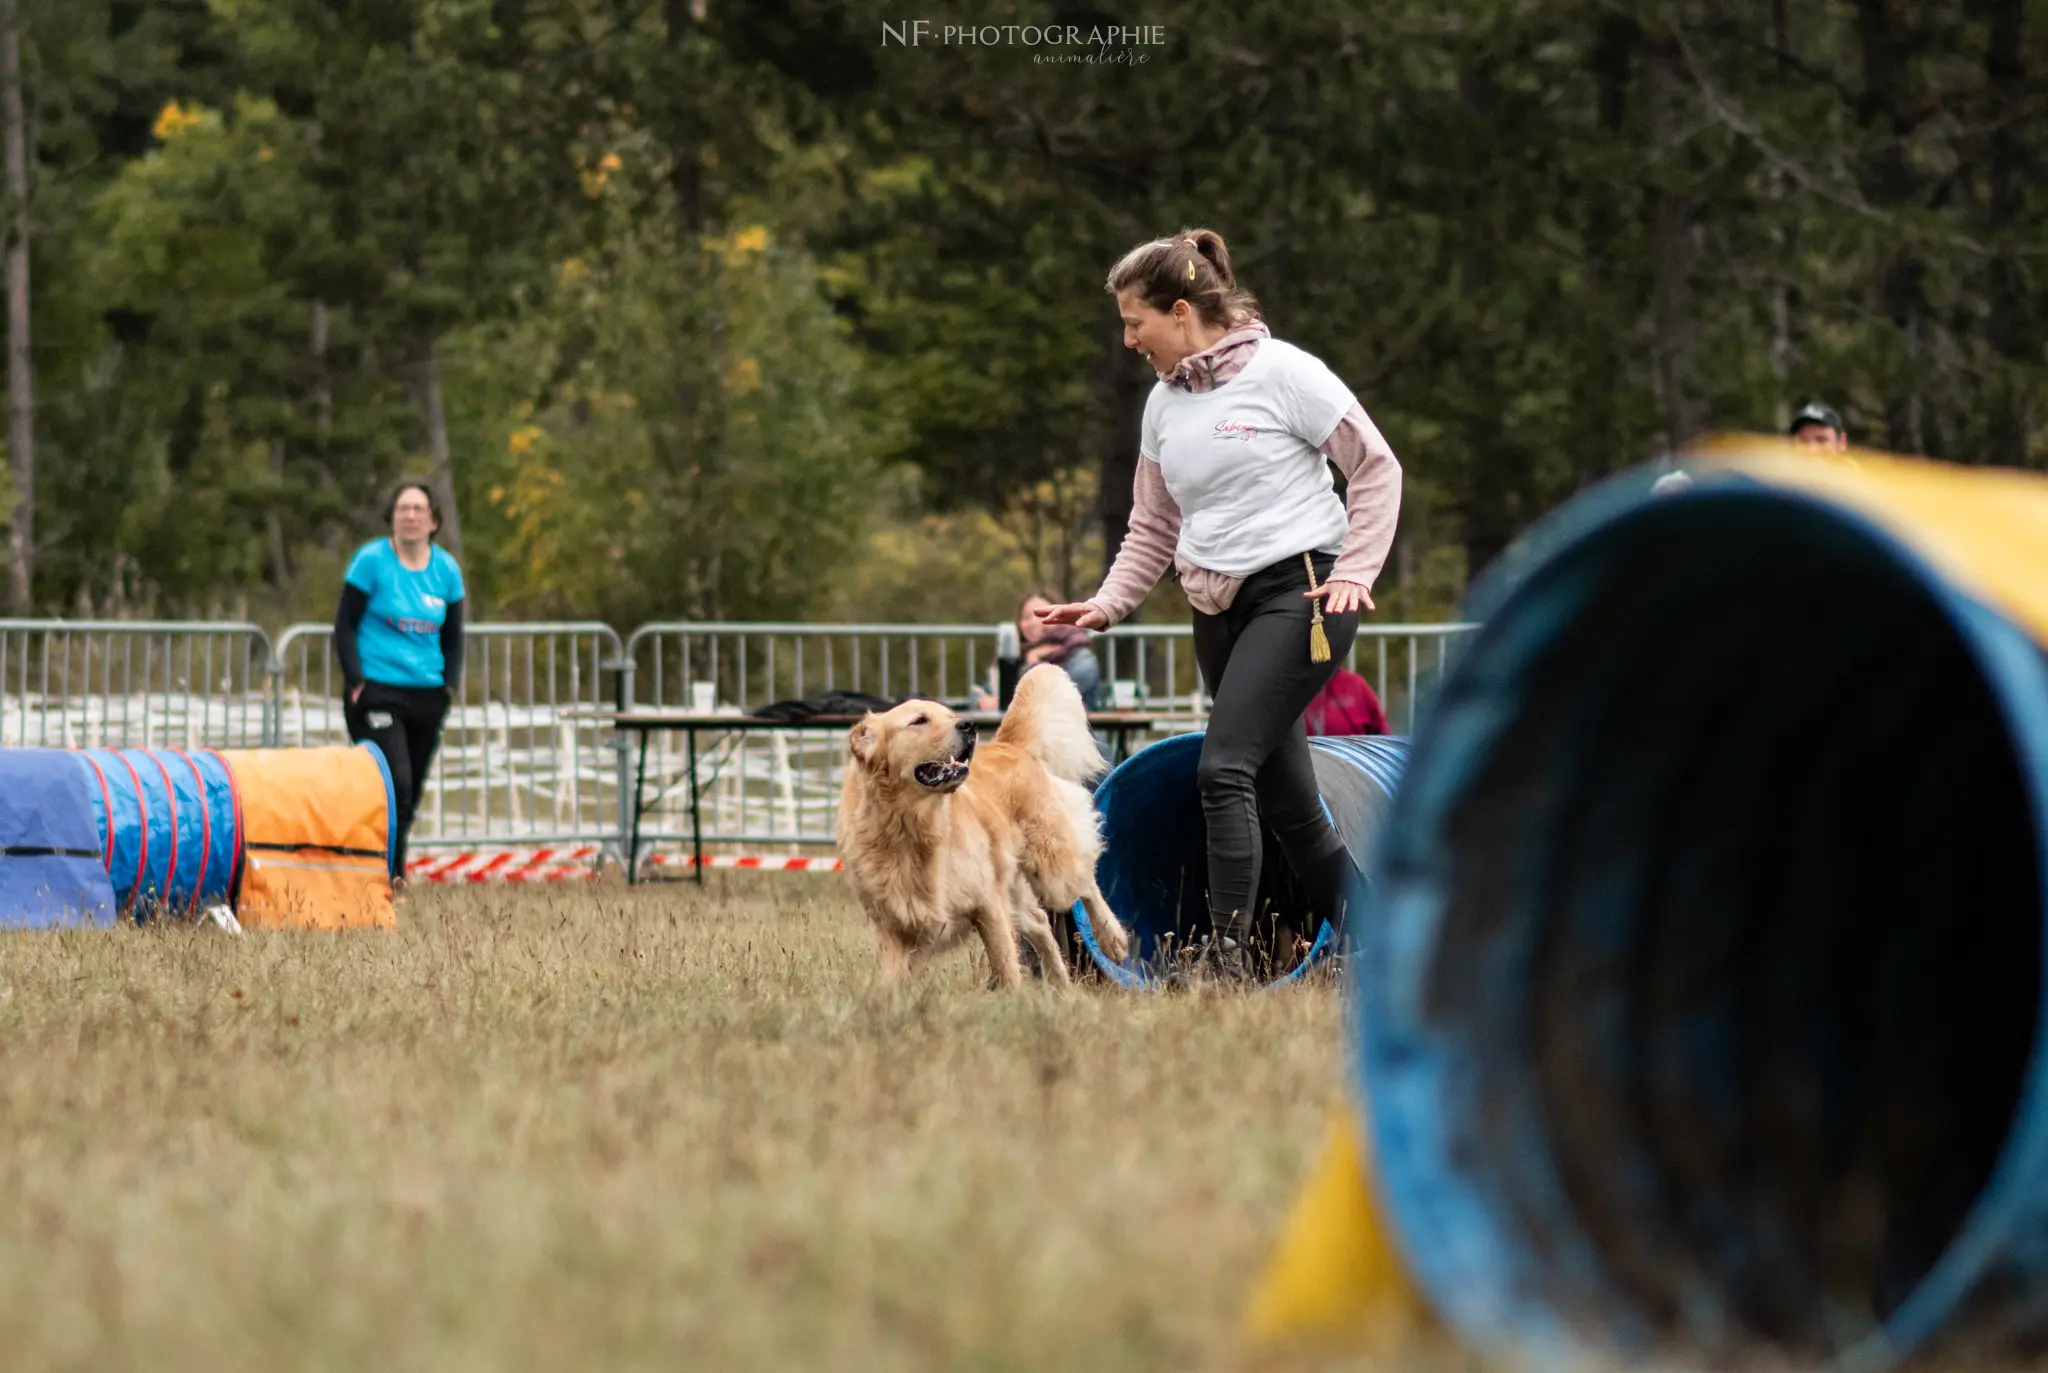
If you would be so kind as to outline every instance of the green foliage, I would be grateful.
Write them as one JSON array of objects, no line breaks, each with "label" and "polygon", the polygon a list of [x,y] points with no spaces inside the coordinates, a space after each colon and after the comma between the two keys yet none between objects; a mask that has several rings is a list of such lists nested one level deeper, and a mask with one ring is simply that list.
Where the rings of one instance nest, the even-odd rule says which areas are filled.
[{"label": "green foliage", "polygon": [[[1219,228],[1277,332],[1328,358],[1387,432],[1408,473],[1401,539],[1378,590],[1384,616],[1433,617],[1519,528],[1587,483],[1713,427],[1774,427],[1808,394],[1833,399],[1861,441],[1955,459],[2040,465],[2047,443],[2043,80],[2048,20],[2022,0],[1930,11],[1866,0],[1740,0],[1730,5],[1271,0],[1235,6],[1165,0],[1119,18],[1165,30],[1138,65],[1047,63],[1029,47],[884,43],[901,7],[875,0],[377,0],[24,0],[22,25],[38,174],[31,193],[38,417],[38,599],[45,607],[325,617],[340,562],[374,527],[387,483],[433,463],[426,362],[437,361],[466,563],[486,615],[993,618],[1031,582],[1087,593],[1120,529],[1148,370],[1122,347],[1102,277],[1132,243],[1191,224]],[[971,0],[937,23],[1083,23],[1071,5]],[[1147,613],[1183,613],[1168,587]]]},{"label": "green foliage", "polygon": [[460,419],[473,488],[485,492],[477,511],[480,569],[506,613],[606,616],[622,622],[663,617],[776,616],[802,614],[842,572],[877,506],[876,440],[848,412],[856,357],[819,294],[810,260],[756,224],[698,241],[679,235],[668,220],[634,213],[630,173],[621,171],[602,194],[619,196],[618,225],[590,257],[569,256],[519,317],[458,335],[450,351],[459,395],[476,402]]}]

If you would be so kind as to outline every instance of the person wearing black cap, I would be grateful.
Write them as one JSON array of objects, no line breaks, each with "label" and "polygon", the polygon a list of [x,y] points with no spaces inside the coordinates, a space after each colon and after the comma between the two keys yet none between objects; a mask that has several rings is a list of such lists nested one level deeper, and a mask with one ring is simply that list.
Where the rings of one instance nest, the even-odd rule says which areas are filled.
[{"label": "person wearing black cap", "polygon": [[1792,417],[1788,430],[1793,443],[1832,452],[1844,452],[1848,446],[1845,426],[1838,412],[1826,404],[1814,400],[1801,407]]}]

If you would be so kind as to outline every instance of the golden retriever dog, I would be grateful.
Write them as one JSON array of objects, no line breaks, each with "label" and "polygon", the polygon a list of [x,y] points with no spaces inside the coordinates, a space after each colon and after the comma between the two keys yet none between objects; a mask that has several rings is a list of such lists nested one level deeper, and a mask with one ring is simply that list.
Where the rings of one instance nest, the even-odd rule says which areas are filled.
[{"label": "golden retriever dog", "polygon": [[878,937],[882,977],[896,982],[974,932],[982,940],[997,980],[1006,988],[1022,981],[1016,936],[1029,940],[1048,979],[1063,985],[1071,980],[1046,911],[1083,902],[1100,948],[1119,962],[1128,952],[1128,936],[1097,888],[1094,868],[1102,846],[1098,817],[1083,781],[1104,770],[1079,693],[1063,670],[1043,668],[1026,672],[992,742],[977,751],[975,729],[938,702],[914,700],[863,718],[852,730],[837,822],[839,853]]}]

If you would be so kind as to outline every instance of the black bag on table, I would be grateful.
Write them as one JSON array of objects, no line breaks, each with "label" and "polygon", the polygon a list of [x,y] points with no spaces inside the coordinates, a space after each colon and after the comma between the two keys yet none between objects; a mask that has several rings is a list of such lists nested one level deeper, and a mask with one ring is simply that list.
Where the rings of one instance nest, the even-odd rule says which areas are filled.
[{"label": "black bag on table", "polygon": [[875,711],[887,710],[900,703],[899,699],[860,692],[833,689],[800,699],[777,701],[752,712],[757,718],[782,721],[794,721],[820,717],[852,717]]}]

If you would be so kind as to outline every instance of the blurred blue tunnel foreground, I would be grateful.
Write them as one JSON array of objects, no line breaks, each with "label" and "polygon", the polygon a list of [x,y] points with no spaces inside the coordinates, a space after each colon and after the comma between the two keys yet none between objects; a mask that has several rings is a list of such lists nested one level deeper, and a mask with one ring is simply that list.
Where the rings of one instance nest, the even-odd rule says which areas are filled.
[{"label": "blurred blue tunnel foreground", "polygon": [[[1995,502],[1957,508],[1948,476],[1816,470],[1783,485],[1725,473],[1672,498],[1624,500],[1577,512],[1542,557],[1516,568],[1422,722],[1380,846],[1354,1001],[1357,1089],[1369,1115],[1378,1183],[1406,1261],[1437,1308],[1475,1345],[1671,1366],[1880,1366],[1928,1343],[1966,1367],[2040,1350],[2048,1333],[2048,1111],[2042,1045],[2043,854],[2048,851],[2048,664],[2040,636],[1995,602],[1969,561],[2011,524]],[[1920,519],[1956,521],[1954,539],[1910,535]],[[2048,577],[2048,539],[2035,539],[2036,586]]]}]

